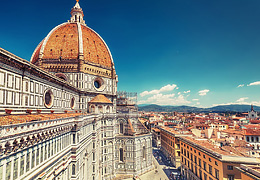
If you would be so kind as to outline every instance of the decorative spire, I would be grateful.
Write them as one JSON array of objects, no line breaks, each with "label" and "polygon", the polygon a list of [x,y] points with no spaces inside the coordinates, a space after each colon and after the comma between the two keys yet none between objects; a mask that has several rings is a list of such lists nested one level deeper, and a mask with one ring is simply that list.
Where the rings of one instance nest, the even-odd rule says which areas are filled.
[{"label": "decorative spire", "polygon": [[251,111],[254,111],[253,105],[251,103]]},{"label": "decorative spire", "polygon": [[71,10],[71,15],[70,22],[77,22],[81,23],[85,25],[85,21],[83,19],[84,16],[83,11],[79,4],[79,0],[76,0],[76,4],[74,6]]}]

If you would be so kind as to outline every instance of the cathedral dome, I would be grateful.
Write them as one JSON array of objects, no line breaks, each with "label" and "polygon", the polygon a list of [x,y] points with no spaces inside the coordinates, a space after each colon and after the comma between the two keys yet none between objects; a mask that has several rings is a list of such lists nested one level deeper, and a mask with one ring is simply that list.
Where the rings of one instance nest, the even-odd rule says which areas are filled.
[{"label": "cathedral dome", "polygon": [[[84,62],[89,64],[107,68],[110,69],[113,67],[113,60],[110,52],[104,40],[93,30],[86,25],[83,19],[83,12],[79,5],[78,1],[71,11],[71,19],[67,22],[59,25],[52,29],[49,33],[36,48],[31,58],[31,63],[41,66],[40,62],[49,61],[62,60],[66,60],[71,63],[75,59],[75,63],[79,60],[84,60]],[[43,68],[48,70],[48,67]]]}]

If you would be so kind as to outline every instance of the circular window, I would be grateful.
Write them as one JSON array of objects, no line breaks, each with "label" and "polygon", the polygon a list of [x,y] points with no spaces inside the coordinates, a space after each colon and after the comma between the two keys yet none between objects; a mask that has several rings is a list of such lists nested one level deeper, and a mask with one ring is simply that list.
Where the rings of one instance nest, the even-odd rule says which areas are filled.
[{"label": "circular window", "polygon": [[46,107],[47,108],[51,108],[53,105],[54,95],[53,97],[53,93],[50,89],[46,91],[44,95],[44,104]]},{"label": "circular window", "polygon": [[99,91],[103,91],[105,87],[103,79],[102,79],[99,77],[98,77],[94,79],[93,84],[94,88]]},{"label": "circular window", "polygon": [[96,80],[95,82],[94,80],[94,85],[97,89],[101,87],[100,82]]},{"label": "circular window", "polygon": [[74,96],[71,100],[71,104],[69,105],[71,105],[71,109],[74,109],[75,107],[75,99]]}]

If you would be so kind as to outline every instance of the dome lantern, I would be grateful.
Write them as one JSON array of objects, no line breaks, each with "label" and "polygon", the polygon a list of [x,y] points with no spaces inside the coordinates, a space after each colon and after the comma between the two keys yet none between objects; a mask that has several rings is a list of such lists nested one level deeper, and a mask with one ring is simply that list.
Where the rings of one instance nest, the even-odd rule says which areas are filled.
[{"label": "dome lantern", "polygon": [[71,10],[71,15],[70,22],[78,22],[83,24],[86,25],[85,23],[85,19],[84,21],[83,18],[84,16],[83,11],[79,4],[79,0],[77,0],[76,4],[74,6]]}]

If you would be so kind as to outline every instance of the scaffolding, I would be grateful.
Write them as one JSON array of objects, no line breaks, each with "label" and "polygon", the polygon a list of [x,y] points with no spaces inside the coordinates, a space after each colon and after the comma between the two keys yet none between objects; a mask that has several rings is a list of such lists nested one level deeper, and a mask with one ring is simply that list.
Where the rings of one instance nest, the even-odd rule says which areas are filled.
[{"label": "scaffolding", "polygon": [[136,112],[138,111],[137,104],[137,94],[138,93],[134,92],[118,91],[117,94],[117,111],[120,112]]}]

